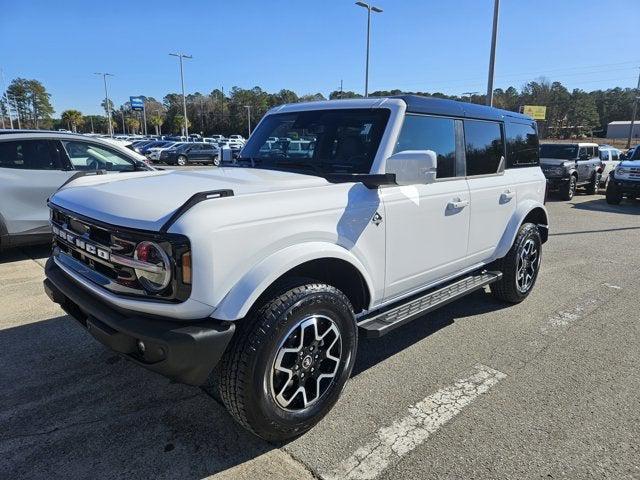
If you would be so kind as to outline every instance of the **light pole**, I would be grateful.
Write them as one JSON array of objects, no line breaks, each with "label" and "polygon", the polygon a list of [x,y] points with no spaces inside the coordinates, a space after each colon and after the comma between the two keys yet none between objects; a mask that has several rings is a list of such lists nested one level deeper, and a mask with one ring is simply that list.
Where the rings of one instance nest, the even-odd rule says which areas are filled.
[{"label": "light pole", "polygon": [[463,92],[462,95],[464,99],[464,96],[468,96],[469,98],[469,103],[473,102],[472,101],[472,96],[475,95],[476,95],[480,92],[475,91],[473,92]]},{"label": "light pole", "polygon": [[115,75],[108,73],[96,72],[95,75],[99,75],[103,77],[105,92],[105,99],[107,114],[107,119],[109,135],[113,138],[113,127],[111,121],[111,111],[109,98],[108,93],[106,77]]},{"label": "light pole", "polygon": [[632,117],[630,125],[626,148],[629,149],[631,145],[631,141],[635,122],[637,113],[638,105],[638,101],[640,97],[640,73],[639,75],[634,100],[634,104],[632,113]]},{"label": "light pole", "polygon": [[179,58],[180,70],[181,84],[183,100],[184,129],[187,140],[189,135],[188,132],[188,124],[186,104],[186,99],[184,86],[183,65],[183,58],[191,59],[194,58],[190,55],[180,53],[170,53],[169,56],[174,56]]},{"label": "light pole", "polygon": [[250,110],[251,112],[251,107],[252,106],[248,105],[243,106],[247,109],[248,131],[248,137],[250,137],[251,133],[251,115]]},{"label": "light pole", "polygon": [[365,83],[365,98],[368,97],[368,89],[369,67],[370,38],[371,12],[380,13],[384,11],[380,8],[361,1],[359,1],[355,4],[367,9],[367,25],[366,60]]},{"label": "light pole", "polygon": [[494,76],[495,56],[497,39],[497,35],[499,12],[499,4],[500,0],[495,0],[494,6],[493,25],[491,47],[489,68],[488,77],[487,89],[486,104],[492,107],[493,103],[493,88]]}]

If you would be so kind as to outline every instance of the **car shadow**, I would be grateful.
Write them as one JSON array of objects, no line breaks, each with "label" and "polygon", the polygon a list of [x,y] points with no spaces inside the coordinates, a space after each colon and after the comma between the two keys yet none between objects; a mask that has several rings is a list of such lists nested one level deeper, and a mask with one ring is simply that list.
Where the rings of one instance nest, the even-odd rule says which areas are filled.
[{"label": "car shadow", "polygon": [[[75,479],[94,478],[201,478],[233,468],[283,445],[270,444],[255,437],[236,424],[223,407],[200,389],[176,383],[138,367],[104,348],[67,315],[0,330],[0,383],[0,470],[2,478],[39,478],[50,477]],[[353,375],[358,375],[404,349],[462,318],[501,309],[506,307],[481,290],[457,302],[416,320],[378,339],[361,339]]]},{"label": "car shadow", "polygon": [[618,205],[609,205],[604,197],[600,197],[588,201],[572,204],[572,208],[579,210],[596,211],[611,213],[631,215],[640,215],[640,202],[637,200],[629,199],[625,199]]},{"label": "car shadow", "polygon": [[166,478],[199,479],[231,468],[277,448],[253,436],[238,426],[220,405],[198,388],[178,384],[140,368],[106,350],[68,316],[60,316],[52,319],[0,330],[0,382],[0,478],[62,478],[75,479],[94,478]]},{"label": "car shadow", "polygon": [[51,251],[51,245],[49,244],[36,245],[27,247],[15,247],[9,248],[0,252],[0,264],[9,263],[30,258],[35,259],[41,259],[49,256]]},{"label": "car shadow", "polygon": [[383,361],[444,328],[453,324],[457,320],[467,317],[497,311],[510,306],[507,304],[497,300],[484,290],[479,290],[459,300],[412,321],[392,331],[380,338],[359,338],[358,352],[352,375],[356,376]]}]

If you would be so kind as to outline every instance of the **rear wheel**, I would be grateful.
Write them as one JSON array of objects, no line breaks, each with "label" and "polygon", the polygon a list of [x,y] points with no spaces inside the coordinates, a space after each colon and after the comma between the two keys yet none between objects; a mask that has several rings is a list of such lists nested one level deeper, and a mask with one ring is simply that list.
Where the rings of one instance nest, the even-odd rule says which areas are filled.
[{"label": "rear wheel", "polygon": [[613,205],[619,205],[623,199],[623,195],[618,188],[614,182],[609,182],[607,186],[606,193],[606,203]]},{"label": "rear wheel", "polygon": [[213,165],[217,167],[220,166],[220,158],[217,154],[216,156],[213,156],[212,161]]},{"label": "rear wheel", "polygon": [[571,175],[568,181],[562,185],[561,185],[559,190],[561,198],[564,200],[571,200],[575,194],[576,189],[577,185],[577,179],[575,175]]},{"label": "rear wheel", "polygon": [[321,420],[337,401],[353,367],[357,345],[357,329],[351,304],[343,293],[328,284],[309,283],[292,288],[266,301],[263,306],[240,322],[235,335],[220,364],[219,389],[223,403],[237,422],[267,441],[282,441],[301,435]]},{"label": "rear wheel", "polygon": [[184,155],[180,155],[177,159],[177,164],[180,166],[185,166],[187,163],[187,159]]},{"label": "rear wheel", "polygon": [[524,300],[533,288],[537,279],[540,264],[542,243],[538,227],[532,223],[525,223],[520,227],[513,244],[506,256],[495,262],[495,268],[503,273],[501,280],[492,284],[490,288],[493,295],[501,300],[511,303],[518,303]]}]

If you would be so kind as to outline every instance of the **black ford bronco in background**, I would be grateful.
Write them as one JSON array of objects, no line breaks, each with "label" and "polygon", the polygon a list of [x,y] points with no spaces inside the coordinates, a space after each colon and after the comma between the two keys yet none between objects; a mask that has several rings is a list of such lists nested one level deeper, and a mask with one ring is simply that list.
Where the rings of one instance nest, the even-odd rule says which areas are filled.
[{"label": "black ford bronco in background", "polygon": [[587,194],[595,194],[599,183],[599,171],[601,164],[597,144],[591,143],[553,144],[540,144],[540,164],[548,183],[548,188],[553,191],[557,191],[563,200],[571,200],[576,192],[577,187],[585,187]]}]

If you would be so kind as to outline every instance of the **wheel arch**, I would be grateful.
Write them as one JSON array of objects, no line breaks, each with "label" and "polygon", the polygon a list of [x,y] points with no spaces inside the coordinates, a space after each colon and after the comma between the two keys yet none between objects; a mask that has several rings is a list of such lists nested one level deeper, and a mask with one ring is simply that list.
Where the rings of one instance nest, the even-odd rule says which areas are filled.
[{"label": "wheel arch", "polygon": [[323,283],[327,283],[341,290],[350,300],[356,313],[369,308],[374,291],[371,277],[362,263],[348,250],[338,245],[313,242],[286,248],[273,254],[246,273],[227,293],[213,312],[212,317],[222,320],[237,320],[243,318],[255,304],[294,278],[310,278]]},{"label": "wheel arch", "polygon": [[515,239],[520,226],[524,223],[530,222],[536,224],[540,232],[542,243],[545,243],[548,239],[548,230],[549,226],[548,219],[548,212],[542,203],[532,200],[527,200],[519,205],[515,212],[512,216],[502,237],[495,252],[494,258],[500,258],[505,256],[511,247]]}]

